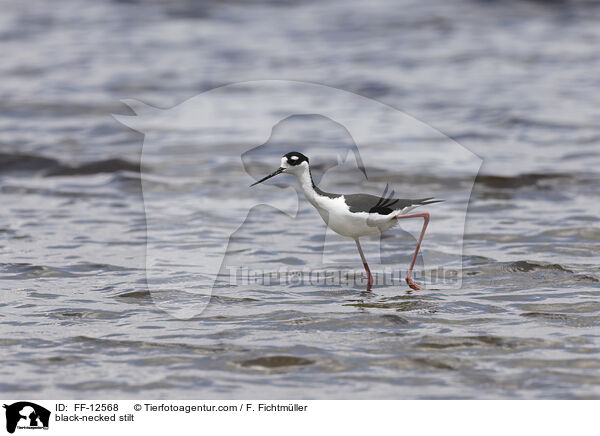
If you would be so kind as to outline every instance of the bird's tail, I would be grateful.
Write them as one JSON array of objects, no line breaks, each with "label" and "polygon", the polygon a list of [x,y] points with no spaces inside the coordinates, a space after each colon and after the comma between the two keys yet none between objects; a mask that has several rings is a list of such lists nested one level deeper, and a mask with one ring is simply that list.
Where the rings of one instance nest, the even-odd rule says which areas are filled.
[{"label": "bird's tail", "polygon": [[419,199],[415,200],[415,201],[417,205],[425,205],[443,202],[446,200],[437,200],[433,198],[435,197],[430,197],[428,198]]}]

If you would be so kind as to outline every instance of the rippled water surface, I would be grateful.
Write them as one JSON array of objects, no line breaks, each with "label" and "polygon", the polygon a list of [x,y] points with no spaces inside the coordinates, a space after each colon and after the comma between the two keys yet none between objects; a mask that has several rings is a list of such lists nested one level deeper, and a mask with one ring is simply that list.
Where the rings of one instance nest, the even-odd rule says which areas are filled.
[{"label": "rippled water surface", "polygon": [[[600,398],[600,206],[600,111],[600,4],[595,2],[479,1],[326,2],[272,1],[235,2],[135,1],[90,2],[67,0],[51,6],[42,1],[9,4],[0,17],[0,93],[0,350],[0,392],[8,397],[47,398],[552,398]],[[253,192],[269,205],[256,206],[228,241],[221,272],[241,267],[287,272],[281,284],[219,282],[204,312],[190,317],[175,317],[172,307],[190,307],[208,296],[194,287],[194,279],[168,268],[168,288],[150,290],[145,271],[146,255],[161,244],[148,229],[156,229],[180,245],[181,259],[193,261],[224,248],[218,236],[230,223],[227,216],[210,215],[232,199],[248,198],[248,183],[277,167],[280,151],[291,147],[309,151],[313,161],[331,162],[327,150],[351,140],[342,128],[315,115],[292,118],[266,141],[244,144],[257,150],[241,159],[239,125],[199,138],[184,130],[166,129],[153,136],[155,142],[180,148],[154,149],[142,178],[140,169],[143,135],[118,122],[111,114],[133,115],[122,99],[134,98],[165,110],[209,89],[229,83],[267,79],[284,79],[316,83],[357,93],[408,113],[433,132],[441,131],[483,160],[468,205],[463,244],[455,244],[464,193],[469,193],[475,173],[454,154],[427,155],[428,139],[409,129],[396,138],[408,150],[397,172],[384,167],[392,150],[376,140],[389,132],[378,131],[360,150],[370,175],[367,181],[351,168],[314,167],[324,186],[331,191],[381,192],[387,182],[407,197],[439,196],[447,202],[429,209],[433,218],[424,244],[425,270],[441,265],[460,266],[461,287],[430,286],[410,294],[402,282],[376,285],[370,294],[357,284],[300,283],[286,276],[290,271],[322,268],[323,242],[327,239],[331,269],[360,268],[353,241],[326,238],[323,222],[301,195],[298,201],[290,178]],[[405,268],[415,241],[407,232],[392,230],[381,240],[381,263]],[[160,210],[175,185],[191,219],[160,223],[145,215],[144,203]],[[252,99],[252,88],[241,88],[237,100]],[[377,241],[366,241],[367,256],[373,256]],[[215,223],[209,229],[197,225],[207,217]],[[201,185],[190,182],[200,171],[205,179]],[[297,98],[318,102],[317,92]],[[282,213],[299,205],[297,214]]]}]

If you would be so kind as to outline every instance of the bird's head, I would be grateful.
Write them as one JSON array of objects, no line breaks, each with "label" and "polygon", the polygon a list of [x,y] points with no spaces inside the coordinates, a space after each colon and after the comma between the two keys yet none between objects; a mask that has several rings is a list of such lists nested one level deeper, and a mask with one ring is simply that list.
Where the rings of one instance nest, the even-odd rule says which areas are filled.
[{"label": "bird's head", "polygon": [[301,153],[297,152],[289,152],[282,157],[280,166],[277,170],[260,180],[251,185],[252,186],[263,182],[279,174],[284,173],[289,173],[293,175],[298,176],[303,173],[309,170],[309,160],[306,156]]}]

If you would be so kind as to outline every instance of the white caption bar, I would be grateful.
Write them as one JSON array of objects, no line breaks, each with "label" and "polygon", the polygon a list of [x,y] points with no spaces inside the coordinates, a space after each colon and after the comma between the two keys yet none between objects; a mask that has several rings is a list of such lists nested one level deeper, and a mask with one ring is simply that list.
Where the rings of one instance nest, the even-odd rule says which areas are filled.
[{"label": "white caption bar", "polygon": [[44,430],[43,435],[96,435],[137,433],[146,436],[172,434],[230,434],[293,435],[329,434],[362,435],[401,433],[421,435],[458,434],[462,436],[472,435],[542,434],[546,435],[587,434],[592,428],[598,428],[595,416],[600,406],[600,401],[333,401],[308,401],[230,400],[226,401],[192,400],[179,401],[163,400],[87,400],[69,401],[68,400],[0,400],[4,406],[1,434],[40,435],[33,430]]}]

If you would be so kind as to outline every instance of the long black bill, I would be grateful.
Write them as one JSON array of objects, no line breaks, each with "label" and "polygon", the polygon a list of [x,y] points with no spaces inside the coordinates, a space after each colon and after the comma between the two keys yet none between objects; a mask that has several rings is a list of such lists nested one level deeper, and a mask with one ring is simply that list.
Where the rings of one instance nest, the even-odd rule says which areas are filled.
[{"label": "long black bill", "polygon": [[250,185],[250,187],[263,182],[270,178],[271,178],[283,172],[284,172],[285,168],[281,167],[280,168],[276,170],[276,171],[260,180]]}]

